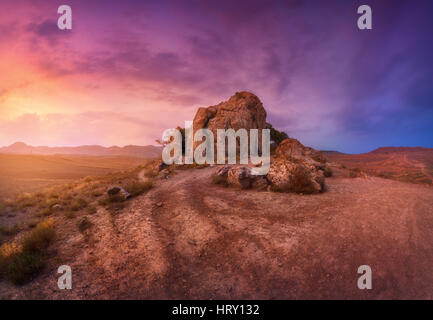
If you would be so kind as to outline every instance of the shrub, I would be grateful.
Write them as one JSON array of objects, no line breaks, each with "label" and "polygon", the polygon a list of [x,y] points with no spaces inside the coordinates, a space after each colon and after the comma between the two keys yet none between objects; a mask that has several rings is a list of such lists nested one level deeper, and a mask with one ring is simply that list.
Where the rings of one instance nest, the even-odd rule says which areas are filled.
[{"label": "shrub", "polygon": [[96,198],[97,197],[99,197],[103,195],[103,194],[104,193],[99,190],[95,190],[97,191],[93,191],[91,194],[92,196]]},{"label": "shrub", "polygon": [[33,252],[42,251],[47,248],[50,242],[53,238],[55,234],[54,221],[51,217],[50,219],[40,222],[32,232],[23,238],[22,242],[23,250],[25,251],[29,251]]},{"label": "shrub", "polygon": [[20,243],[13,242],[3,244],[0,248],[0,274],[5,276],[15,284],[22,284],[30,281],[35,274],[43,267],[46,254],[45,252],[55,234],[54,223],[54,219],[49,219],[38,224],[35,229],[25,236]]},{"label": "shrub", "polygon": [[80,198],[73,200],[71,204],[70,209],[73,211],[78,211],[87,207],[88,204],[87,201],[81,198]]},{"label": "shrub", "polygon": [[30,220],[27,225],[28,227],[33,229],[34,228],[35,228],[38,223],[38,221],[36,220]]},{"label": "shrub", "polygon": [[354,168],[350,170],[349,175],[352,178],[356,178],[361,176],[361,170],[358,168]]},{"label": "shrub", "polygon": [[77,223],[77,227],[80,232],[83,233],[88,229],[92,227],[93,225],[87,218],[86,216],[79,221]]},{"label": "shrub", "polygon": [[52,199],[59,199],[59,195],[55,193],[53,193],[49,195],[49,198]]},{"label": "shrub", "polygon": [[287,134],[285,132],[276,130],[272,125],[268,124],[268,126],[270,130],[270,140],[275,142],[276,145],[278,145],[284,140],[288,138],[289,138]]},{"label": "shrub", "polygon": [[159,173],[154,170],[150,169],[146,169],[144,172],[144,176],[150,178],[156,177],[158,174]]},{"label": "shrub", "polygon": [[6,227],[0,226],[0,234],[4,235],[5,236],[11,236],[17,234],[20,230],[18,225],[16,223],[14,226],[7,228],[9,227]]},{"label": "shrub", "polygon": [[57,204],[59,204],[59,202],[58,198],[49,198],[45,200],[45,203],[47,207],[51,207]]},{"label": "shrub", "polygon": [[324,172],[324,176],[327,177],[331,177],[333,174],[333,172],[331,168],[332,167],[326,166]]},{"label": "shrub", "polygon": [[17,198],[16,203],[17,201],[17,207],[22,209],[35,206],[38,200],[38,198],[37,197],[33,197],[31,194],[25,193]]},{"label": "shrub", "polygon": [[130,192],[131,197],[137,196],[142,194],[152,188],[153,184],[153,182],[149,180],[148,181],[140,182],[132,182],[128,184],[125,188],[125,189],[129,194]]},{"label": "shrub", "polygon": [[100,205],[105,206],[111,203],[119,203],[125,201],[125,198],[122,196],[118,194],[114,195],[108,195],[105,197],[99,200],[98,203]]},{"label": "shrub", "polygon": [[42,209],[39,213],[35,214],[40,217],[44,217],[49,216],[53,213],[53,211],[51,207],[50,207]]},{"label": "shrub", "polygon": [[75,212],[71,211],[66,211],[65,213],[65,217],[68,219],[72,219],[75,218]]},{"label": "shrub", "polygon": [[5,202],[4,201],[0,199],[0,215],[3,215],[6,211],[7,206]]},{"label": "shrub", "polygon": [[44,258],[41,252],[22,252],[13,258],[7,268],[7,276],[13,283],[18,284],[23,284],[31,280],[34,274],[35,274],[41,270],[44,264]]},{"label": "shrub", "polygon": [[87,213],[90,214],[95,214],[97,211],[96,207],[92,206],[88,206],[86,210]]}]

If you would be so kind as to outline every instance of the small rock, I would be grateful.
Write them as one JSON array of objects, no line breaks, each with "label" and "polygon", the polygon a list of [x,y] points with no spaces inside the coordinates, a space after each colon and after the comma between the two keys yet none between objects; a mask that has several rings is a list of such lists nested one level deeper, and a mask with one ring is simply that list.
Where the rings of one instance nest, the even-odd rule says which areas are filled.
[{"label": "small rock", "polygon": [[159,202],[155,205],[157,205],[157,207],[162,207],[164,203],[163,202]]},{"label": "small rock", "polygon": [[51,208],[53,208],[51,209],[58,211],[56,210],[61,210],[64,208],[59,204],[54,204],[54,206],[53,204]]},{"label": "small rock", "polygon": [[125,200],[131,197],[131,195],[123,188],[119,186],[115,186],[110,188],[107,190],[107,193],[110,197],[119,196],[123,198]]},{"label": "small rock", "polygon": [[168,169],[164,169],[160,171],[158,177],[161,179],[168,179],[170,173]]},{"label": "small rock", "polygon": [[245,166],[239,166],[233,168],[228,171],[227,178],[227,183],[234,186],[239,187],[242,189],[247,189],[251,187],[252,179],[251,170],[249,167]]}]

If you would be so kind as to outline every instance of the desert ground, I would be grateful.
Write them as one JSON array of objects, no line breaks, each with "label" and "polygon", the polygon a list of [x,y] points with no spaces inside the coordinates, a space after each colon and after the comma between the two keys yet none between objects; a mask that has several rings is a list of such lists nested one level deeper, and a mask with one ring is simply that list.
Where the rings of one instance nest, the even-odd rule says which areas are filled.
[{"label": "desert ground", "polygon": [[[164,179],[155,178],[152,189],[130,200],[114,214],[99,205],[92,215],[80,210],[73,219],[66,219],[61,212],[53,214],[56,220],[56,238],[49,248],[49,258],[41,273],[27,284],[17,286],[3,278],[0,283],[0,298],[9,299],[274,299],[433,299],[433,188],[425,185],[407,183],[370,176],[351,178],[349,170],[335,164],[333,177],[326,179],[326,192],[312,195],[251,190],[238,190],[213,184],[211,176],[216,168],[177,170]],[[59,290],[57,286],[57,269],[62,263],[72,267],[73,290]],[[360,265],[370,265],[373,273],[373,290],[359,290],[357,286],[357,270]],[[92,227],[82,232],[77,231],[77,220],[84,216],[91,221]],[[141,171],[137,172],[139,179],[148,179]]]},{"label": "desert ground", "polygon": [[19,154],[0,154],[0,199],[4,199],[10,197],[26,192],[34,192],[46,187],[65,184],[80,178],[107,173],[117,170],[122,170],[136,167],[144,162],[143,158],[118,156],[91,156],[59,155],[41,155]]},{"label": "desert ground", "polygon": [[344,154],[336,152],[326,153],[326,157],[331,161],[337,162],[351,169],[360,169],[368,174],[399,181],[429,185],[433,185],[433,149],[421,148],[400,148],[380,148],[374,151],[362,154]]}]

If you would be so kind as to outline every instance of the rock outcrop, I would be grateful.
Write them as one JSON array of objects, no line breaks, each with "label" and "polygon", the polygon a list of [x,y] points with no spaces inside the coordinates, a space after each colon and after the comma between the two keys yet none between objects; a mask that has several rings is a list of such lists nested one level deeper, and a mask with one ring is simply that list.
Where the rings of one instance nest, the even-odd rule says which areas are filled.
[{"label": "rock outcrop", "polygon": [[314,149],[310,147],[306,147],[296,139],[291,138],[287,138],[280,143],[276,150],[276,156],[285,158],[290,159],[310,159],[316,162],[318,165],[326,162],[326,160],[321,152]]},{"label": "rock outcrop", "polygon": [[[282,141],[276,149],[276,155],[272,158],[270,170],[266,176],[255,176],[251,174],[251,168],[247,165],[229,165],[217,168],[214,175],[215,182],[246,189],[250,188],[265,189],[269,187],[274,190],[304,193],[318,193],[324,191],[324,171],[326,167],[326,161],[320,152],[305,146],[295,139],[288,138]],[[261,145],[261,130],[269,127],[266,122],[266,112],[259,98],[250,92],[238,92],[228,100],[217,105],[206,108],[199,108],[194,118],[194,135],[198,129],[206,128],[212,131],[214,135],[214,142],[217,142],[217,129],[232,129],[236,131],[240,129],[259,129],[259,149]],[[194,148],[202,142],[194,142]]]},{"label": "rock outcrop", "polygon": [[318,193],[324,191],[324,171],[326,167],[326,162],[320,152],[317,151],[312,148],[303,146],[298,140],[289,138],[281,142],[276,151],[276,156],[272,159],[270,169],[267,175],[267,179],[270,183],[273,189],[277,191],[283,191],[303,193]]},{"label": "rock outcrop", "polygon": [[[239,92],[232,96],[228,101],[222,102],[217,105],[206,108],[199,108],[194,118],[193,124],[194,128],[194,133],[200,129],[207,128],[213,132],[215,141],[217,136],[217,129],[233,129],[236,131],[240,129],[259,129],[259,149],[261,146],[261,129],[264,129],[266,125],[266,112],[260,100],[256,95],[245,91],[243,92]],[[194,142],[194,148],[201,143],[202,142]]]},{"label": "rock outcrop", "polygon": [[308,147],[303,146],[298,140],[289,138],[283,141],[276,150],[276,155],[271,160],[270,170],[266,176],[251,175],[251,167],[247,165],[225,165],[216,169],[214,175],[217,179],[214,180],[229,186],[245,189],[252,188],[260,190],[264,190],[269,188],[274,191],[303,193],[310,194],[323,192],[325,187],[325,179],[324,172],[326,168],[326,163],[320,152]]}]

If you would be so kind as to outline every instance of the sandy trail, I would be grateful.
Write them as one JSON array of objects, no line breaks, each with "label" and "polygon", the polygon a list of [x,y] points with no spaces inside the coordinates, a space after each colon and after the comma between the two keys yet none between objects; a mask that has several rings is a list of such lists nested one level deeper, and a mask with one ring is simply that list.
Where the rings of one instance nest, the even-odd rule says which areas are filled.
[{"label": "sandy trail", "polygon": [[[30,284],[20,289],[6,284],[0,292],[17,298],[30,297],[46,298],[195,299],[335,299],[433,298],[433,188],[377,178],[360,178],[352,179],[337,177],[327,179],[328,192],[318,195],[304,195],[236,190],[213,185],[210,178],[213,168],[180,171],[169,179],[160,181],[147,194],[132,200],[129,206],[113,218],[103,208],[90,218],[95,225],[87,238],[77,232],[69,232],[71,222],[65,222],[56,243],[59,258],[53,259],[43,274]],[[59,263],[71,265],[73,272],[73,289],[69,291],[58,291],[56,271]],[[373,273],[373,290],[363,292],[357,288],[358,267],[365,264],[371,266]]]}]

